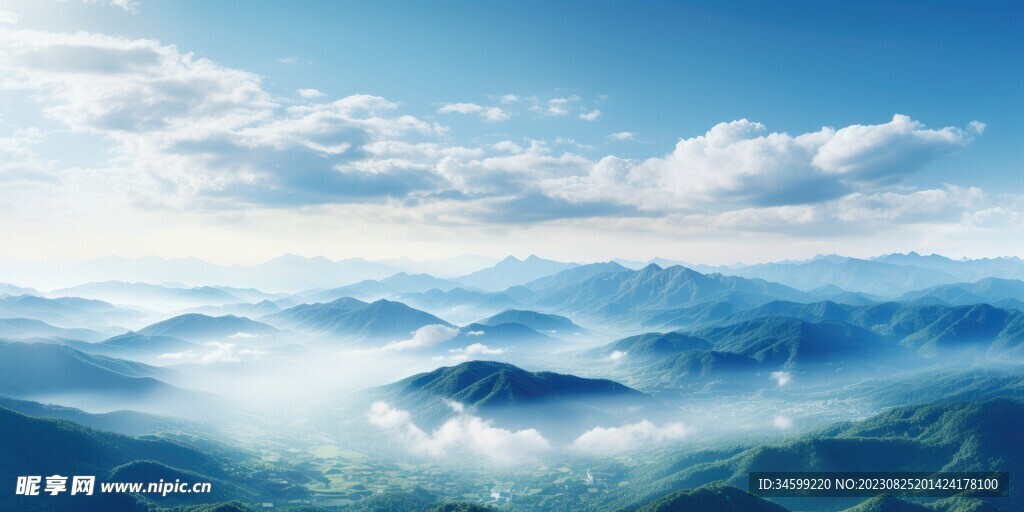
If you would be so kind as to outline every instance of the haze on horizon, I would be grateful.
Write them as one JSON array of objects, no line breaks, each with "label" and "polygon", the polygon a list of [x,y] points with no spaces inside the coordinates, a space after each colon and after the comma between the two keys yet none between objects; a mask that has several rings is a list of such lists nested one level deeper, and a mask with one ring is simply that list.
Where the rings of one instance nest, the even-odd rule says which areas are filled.
[{"label": "haze on horizon", "polygon": [[[540,256],[565,261],[666,258],[710,264],[753,263],[834,253],[861,258],[896,252],[940,253],[953,258],[1019,255],[1024,251],[1020,68],[1008,65],[1023,47],[1019,4],[937,5],[927,18],[908,5],[881,4],[756,6],[734,4],[553,6],[540,21],[527,6],[445,2],[445,9],[408,5],[401,16],[380,5],[328,4],[306,11],[275,3],[220,4],[149,1],[65,2],[1,0],[0,16],[0,262],[84,261],[104,256],[197,257],[223,264],[257,264],[285,253],[342,258],[439,260],[464,254]],[[612,49],[600,37],[613,29],[621,46]],[[760,42],[756,50],[737,42],[736,33]]]}]

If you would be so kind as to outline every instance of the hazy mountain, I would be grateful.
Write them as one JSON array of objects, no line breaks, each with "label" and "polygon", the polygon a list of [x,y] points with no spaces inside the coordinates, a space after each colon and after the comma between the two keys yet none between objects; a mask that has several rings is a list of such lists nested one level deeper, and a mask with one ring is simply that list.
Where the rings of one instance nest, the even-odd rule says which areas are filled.
[{"label": "hazy mountain", "polygon": [[959,281],[973,282],[990,277],[1024,280],[1024,261],[1017,257],[1005,257],[955,260],[938,254],[922,255],[915,252],[904,254],[890,254],[877,257],[872,260],[895,265],[928,269],[945,273],[953,276]]},{"label": "hazy mountain", "polygon": [[[767,371],[762,371],[763,375],[758,375],[762,367],[761,362],[746,354],[713,350],[686,350],[666,357],[648,367],[638,368],[633,371],[631,379],[644,388],[675,388],[679,387],[709,390],[726,390],[748,387],[752,384],[768,385]],[[622,360],[629,364],[632,360],[628,354]]]},{"label": "hazy mountain", "polygon": [[500,291],[516,285],[521,285],[545,276],[551,275],[563,270],[577,266],[575,263],[568,263],[546,260],[532,255],[521,261],[513,256],[507,257],[491,267],[477,271],[455,279],[462,286],[481,289],[487,291]]},{"label": "hazy mountain", "polygon": [[522,303],[512,296],[517,290],[513,288],[502,292],[484,292],[457,287],[446,291],[434,289],[419,293],[408,293],[399,295],[394,299],[412,306],[460,323],[472,321],[486,315],[501,311],[506,309],[522,307]]},{"label": "hazy mountain", "polygon": [[695,489],[678,491],[652,501],[640,507],[636,512],[675,512],[698,511],[731,512],[787,512],[786,508],[764,499],[753,495],[746,491],[733,486],[721,484],[710,484]]},{"label": "hazy mountain", "polygon": [[601,273],[563,287],[549,289],[539,294],[535,302],[544,306],[565,311],[575,311],[612,318],[630,316],[633,311],[643,309],[665,309],[685,307],[711,301],[725,301],[740,304],[758,304],[781,298],[800,300],[809,298],[806,294],[785,286],[756,279],[747,279],[717,274],[705,275],[687,268],[677,266],[664,269],[652,264],[640,270]]},{"label": "hazy mountain", "polygon": [[0,297],[0,317],[13,318],[26,318],[38,320],[60,327],[90,327],[105,328],[122,323],[130,323],[141,319],[142,315],[135,311],[116,307],[103,301],[73,297],[64,297],[52,299],[30,295]]},{"label": "hazy mountain", "polygon": [[[184,283],[183,288],[213,283],[242,288],[254,287],[275,292],[296,292],[307,289],[340,286],[366,279],[381,279],[404,270],[402,267],[355,258],[335,261],[321,256],[311,258],[290,254],[286,254],[257,265],[219,265],[194,258],[168,259],[151,256],[140,258],[107,257],[87,262],[54,272],[46,280],[53,282],[99,282],[117,280],[157,283],[172,282]],[[250,297],[242,300],[255,300]]]},{"label": "hazy mountain", "polygon": [[640,328],[667,329],[680,329],[709,324],[718,322],[738,311],[746,309],[729,301],[707,301],[688,307],[634,312],[630,317],[633,324]]},{"label": "hazy mountain", "polygon": [[174,337],[157,335],[146,335],[134,332],[128,332],[105,340],[97,344],[106,347],[120,349],[127,353],[136,352],[142,352],[154,354],[161,354],[175,352],[179,352],[196,348],[197,345]]},{"label": "hazy mountain", "polygon": [[229,315],[217,317],[194,313],[176,316],[166,320],[152,324],[137,331],[138,334],[149,336],[159,336],[176,338],[187,341],[199,342],[215,340],[224,340],[238,334],[261,336],[276,334],[280,331],[269,325],[246,318]]},{"label": "hazy mountain", "polygon": [[909,302],[926,302],[930,300],[952,305],[966,305],[986,303],[994,305],[1011,304],[1016,307],[1024,304],[1024,281],[995,278],[986,278],[976,282],[942,285],[911,292],[900,296],[898,300]]},{"label": "hazy mountain", "polygon": [[629,269],[615,262],[608,262],[604,263],[595,263],[576,266],[526,283],[522,286],[540,294],[544,294],[576,284],[598,275],[628,271]]},{"label": "hazy mountain", "polygon": [[574,323],[568,318],[558,315],[541,313],[529,310],[507,309],[502,312],[482,320],[476,323],[492,326],[507,323],[518,323],[529,327],[534,330],[551,334],[557,336],[568,336],[585,333],[585,329]]},{"label": "hazy mountain", "polygon": [[652,332],[623,338],[586,352],[587,357],[606,358],[623,358],[628,357],[631,363],[645,363],[662,359],[678,354],[683,351],[712,349],[713,345],[707,340],[683,333],[677,332],[662,333]]},{"label": "hazy mountain", "polygon": [[221,289],[209,286],[201,286],[189,288],[164,286],[139,282],[106,281],[85,284],[53,291],[50,296],[72,296],[92,298],[114,303],[138,305],[157,309],[171,307],[179,308],[201,305],[219,305],[242,302],[242,298]]},{"label": "hazy mountain", "polygon": [[16,399],[0,397],[0,408],[9,409],[28,416],[68,420],[88,427],[106,430],[133,436],[156,433],[164,431],[189,428],[193,425],[189,422],[175,418],[124,410],[96,414],[88,413],[79,409]]},{"label": "hazy mountain", "polygon": [[604,421],[618,420],[632,408],[633,413],[654,410],[655,404],[649,396],[613,381],[600,379],[589,379],[549,372],[531,372],[509,364],[490,361],[470,361],[456,366],[439,368],[434,371],[415,375],[391,384],[370,390],[369,398],[386,401],[401,409],[409,410],[415,419],[429,425],[435,425],[454,414],[450,402],[459,403],[469,411],[509,427],[522,428],[534,427],[555,434]]},{"label": "hazy mountain", "polygon": [[130,408],[147,411],[157,411],[173,405],[177,410],[183,407],[191,412],[201,413],[207,405],[198,396],[169,385],[157,379],[169,375],[169,371],[134,362],[87,354],[67,346],[45,343],[0,342],[0,396],[44,401],[89,408]]},{"label": "hazy mountain", "polygon": [[494,265],[499,260],[491,257],[469,254],[439,260],[427,261],[418,261],[405,257],[394,259],[384,259],[377,262],[402,268],[411,273],[424,273],[444,278],[449,278],[464,275],[469,272],[474,272]]},{"label": "hazy mountain", "polygon": [[68,338],[93,342],[104,339],[107,335],[93,330],[80,328],[74,329],[68,329],[56,327],[39,320],[16,318],[4,319],[0,318],[0,338],[14,339],[46,338],[51,337]]},{"label": "hazy mountain", "polygon": [[459,334],[444,345],[458,348],[477,343],[483,344],[492,349],[537,350],[545,349],[549,350],[559,347],[563,342],[538,331],[524,324],[513,322],[505,322],[491,325],[477,323],[469,324],[461,328]]},{"label": "hazy mountain", "polygon": [[405,272],[401,272],[384,279],[380,282],[398,293],[411,293],[422,292],[434,289],[445,291],[449,290],[458,286],[458,283],[448,279],[441,279],[425,273],[415,274],[409,274]]},{"label": "hazy mountain", "polygon": [[0,296],[7,295],[19,296],[20,295],[42,295],[39,291],[33,288],[22,287],[8,283],[0,283]]},{"label": "hazy mountain", "polygon": [[409,339],[418,328],[435,324],[451,326],[448,322],[428,313],[410,307],[402,303],[382,299],[368,304],[351,298],[343,298],[332,302],[301,305],[261,319],[285,327],[317,335],[368,340],[388,341]]},{"label": "hazy mountain", "polygon": [[716,267],[721,273],[750,278],[758,278],[787,285],[800,290],[811,291],[826,285],[832,285],[848,291],[865,293],[888,297],[894,297],[910,291],[957,281],[955,277],[945,272],[917,267],[900,266],[881,262],[835,256],[825,256],[802,262],[766,263],[735,268],[725,267]]}]

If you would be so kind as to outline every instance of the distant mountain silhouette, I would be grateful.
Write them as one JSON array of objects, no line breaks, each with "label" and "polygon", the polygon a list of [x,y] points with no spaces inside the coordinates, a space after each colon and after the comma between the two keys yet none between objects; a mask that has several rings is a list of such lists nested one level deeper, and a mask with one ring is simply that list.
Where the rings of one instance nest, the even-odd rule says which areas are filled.
[{"label": "distant mountain silhouette", "polygon": [[280,313],[262,318],[266,321],[289,328],[319,335],[366,340],[389,341],[408,339],[416,329],[429,325],[441,325],[452,326],[448,322],[428,313],[410,307],[402,303],[382,299],[369,304],[350,298],[343,298],[332,302],[296,306]]},{"label": "distant mountain silhouette", "polygon": [[0,338],[9,339],[22,339],[55,337],[82,340],[92,342],[101,340],[107,336],[91,329],[68,329],[56,327],[39,320],[20,318],[0,318]]},{"label": "distant mountain silhouette", "polygon": [[558,315],[541,313],[529,310],[507,309],[502,312],[482,320],[476,323],[487,325],[496,325],[506,323],[518,323],[529,327],[537,331],[544,332],[557,336],[570,336],[574,334],[587,332],[586,330],[573,322],[568,318]]},{"label": "distant mountain silhouette", "polygon": [[149,336],[162,336],[197,342],[218,340],[222,341],[238,333],[257,335],[270,335],[277,334],[278,330],[269,325],[242,317],[231,315],[216,317],[200,314],[192,313],[177,316],[150,325],[137,331],[138,334]]},{"label": "distant mountain silhouette", "polygon": [[521,285],[545,276],[551,275],[563,270],[577,266],[573,263],[566,263],[543,259],[532,255],[522,261],[510,255],[492,267],[480,270],[453,280],[465,287],[476,288],[486,291],[500,291],[516,285]]},{"label": "distant mountain silhouette", "polygon": [[55,326],[68,328],[81,327],[101,327],[106,328],[124,322],[134,322],[142,317],[142,313],[117,307],[103,301],[73,297],[62,297],[53,299],[29,295],[0,297],[0,318],[23,318],[39,320]]}]

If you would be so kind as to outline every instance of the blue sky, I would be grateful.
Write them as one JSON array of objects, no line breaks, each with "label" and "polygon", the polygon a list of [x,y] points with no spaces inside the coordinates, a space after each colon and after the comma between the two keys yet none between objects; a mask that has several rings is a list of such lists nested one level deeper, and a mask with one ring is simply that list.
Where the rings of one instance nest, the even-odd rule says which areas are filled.
[{"label": "blue sky", "polygon": [[965,256],[1020,254],[1005,233],[1019,233],[1022,202],[1022,7],[1010,2],[881,2],[542,2],[5,2],[5,64],[12,79],[0,82],[0,136],[5,138],[0,188],[14,193],[0,203],[9,237],[0,254],[8,258],[155,254],[247,262],[287,252],[334,257],[530,253],[573,259],[672,257],[713,263],[810,256],[818,252],[873,253],[915,250]]}]

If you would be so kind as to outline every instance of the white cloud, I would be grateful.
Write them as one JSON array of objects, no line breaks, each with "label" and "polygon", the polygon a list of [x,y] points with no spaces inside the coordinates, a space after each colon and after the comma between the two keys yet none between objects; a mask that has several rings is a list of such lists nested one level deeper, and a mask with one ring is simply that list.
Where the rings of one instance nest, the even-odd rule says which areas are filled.
[{"label": "white cloud", "polygon": [[634,140],[634,133],[627,131],[622,131],[620,132],[613,133],[608,136],[609,139],[619,141],[627,141]]},{"label": "white cloud", "polygon": [[128,12],[133,13],[137,12],[137,10],[139,3],[137,0],[83,0],[83,3],[88,4],[95,4],[116,7]]},{"label": "white cloud", "polygon": [[601,115],[601,110],[595,109],[589,112],[580,114],[579,113],[578,117],[583,120],[588,121],[596,121]]},{"label": "white cloud", "polygon": [[305,89],[298,89],[296,92],[300,97],[308,99],[321,98],[326,96],[326,94],[316,89],[307,88]]},{"label": "white cloud", "polygon": [[514,154],[518,154],[523,152],[523,148],[519,145],[511,141],[501,141],[492,145],[492,148],[497,151]]},{"label": "white cloud", "polygon": [[389,432],[413,454],[438,459],[467,454],[482,456],[499,462],[512,463],[531,460],[552,450],[550,444],[535,428],[513,431],[494,427],[492,422],[466,413],[460,403],[452,407],[457,416],[449,420],[436,430],[427,433],[416,425],[407,411],[399,410],[384,402],[375,402],[366,414],[370,423]]},{"label": "white cloud", "polygon": [[781,430],[786,430],[791,429],[794,423],[792,419],[785,416],[779,415],[774,417],[772,423],[775,428]]},{"label": "white cloud", "polygon": [[180,351],[182,352],[167,353],[159,355],[158,358],[163,359],[176,360],[187,359],[191,359],[195,357],[195,354],[193,350]]},{"label": "white cloud", "polygon": [[508,119],[509,115],[499,107],[486,107],[473,103],[449,103],[443,105],[438,109],[438,113],[443,113],[477,114],[484,120],[490,122],[502,121]]},{"label": "white cloud", "polygon": [[378,349],[384,351],[399,351],[429,348],[449,340],[458,335],[459,331],[458,329],[438,324],[434,324],[421,327],[414,334],[412,338],[406,340],[391,342]]},{"label": "white cloud", "polygon": [[628,354],[624,351],[620,351],[616,350],[617,351],[613,351],[608,358],[614,361],[615,361],[619,360],[623,358]]},{"label": "white cloud", "polygon": [[227,362],[240,362],[244,360],[248,360],[257,359],[266,353],[260,350],[240,347],[234,343],[216,342],[209,342],[204,345],[210,349],[205,353],[201,353],[196,350],[188,350],[180,352],[162,354],[157,358],[172,360],[194,361],[203,364],[207,364]]},{"label": "white cloud", "polygon": [[0,24],[14,25],[18,23],[19,19],[19,15],[13,11],[0,10]]},{"label": "white cloud", "polygon": [[249,339],[258,337],[258,335],[250,333],[242,332],[237,332],[229,336],[229,338],[234,339]]},{"label": "white cloud", "polygon": [[499,98],[500,103],[505,104],[510,104],[519,101],[519,96],[512,94],[506,94]]},{"label": "white cloud", "polygon": [[979,135],[983,134],[987,128],[987,124],[983,122],[977,120],[973,120],[968,123],[968,129],[972,132]]},{"label": "white cloud", "polygon": [[465,333],[467,334],[465,335],[472,336],[481,336],[485,335],[485,331],[469,331]]},{"label": "white cloud", "polygon": [[199,362],[203,364],[208,364],[222,362],[239,362],[245,359],[256,359],[265,353],[259,350],[246,348],[241,348],[232,343],[212,342],[208,342],[205,346],[212,347],[211,351],[199,357]]},{"label": "white cloud", "polygon": [[552,116],[561,117],[569,114],[569,105],[579,101],[580,97],[576,95],[571,95],[573,96],[554,98],[548,100],[546,109],[546,113]]},{"label": "white cloud", "polygon": [[689,433],[688,429],[681,423],[673,423],[658,427],[646,419],[639,422],[612,428],[596,427],[584,433],[574,440],[571,446],[573,450],[592,453],[613,453],[633,451],[644,448],[683,440]]},{"label": "white cloud", "polygon": [[453,349],[448,350],[450,353],[463,354],[471,356],[480,355],[496,355],[503,354],[506,350],[498,348],[491,348],[484,344],[480,343],[474,343],[463,348]]},{"label": "white cloud", "polygon": [[775,381],[778,387],[783,387],[789,384],[792,380],[792,376],[789,372],[783,371],[776,371],[771,373],[771,379]]}]

